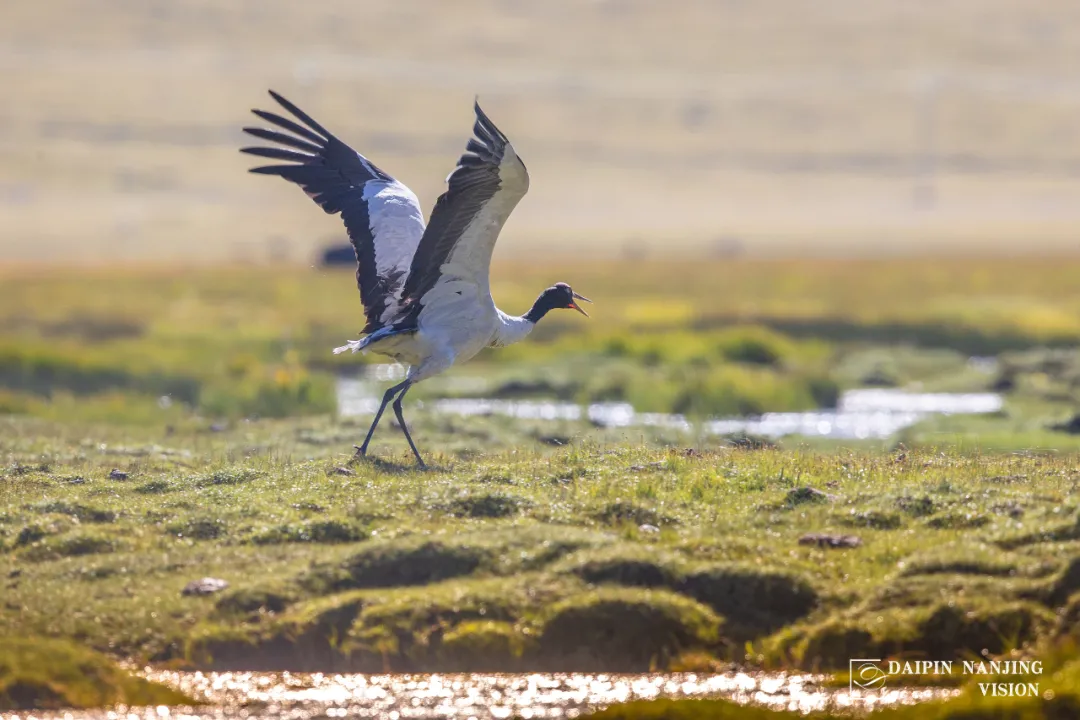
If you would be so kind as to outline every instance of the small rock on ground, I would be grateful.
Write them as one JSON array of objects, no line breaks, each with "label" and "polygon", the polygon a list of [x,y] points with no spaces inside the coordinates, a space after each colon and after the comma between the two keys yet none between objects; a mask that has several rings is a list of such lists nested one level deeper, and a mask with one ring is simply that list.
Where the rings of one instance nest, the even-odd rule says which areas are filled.
[{"label": "small rock on ground", "polygon": [[846,548],[853,548],[861,546],[861,539],[853,535],[845,535],[821,533],[810,533],[800,537],[798,541],[800,545],[815,545],[819,547],[839,549]]},{"label": "small rock on ground", "polygon": [[731,446],[740,449],[755,450],[767,449],[776,447],[776,443],[768,438],[740,433],[729,435],[726,439],[727,443]]},{"label": "small rock on ground", "polygon": [[121,471],[117,469],[112,469],[109,474],[109,478],[115,480],[126,480],[129,476],[127,472]]},{"label": "small rock on ground", "polygon": [[836,496],[830,494],[809,486],[805,486],[792,489],[787,494],[786,499],[789,504],[799,504],[807,502],[817,502],[832,501],[836,499]]},{"label": "small rock on ground", "polygon": [[185,596],[198,595],[209,595],[223,590],[229,586],[228,582],[224,580],[215,578],[207,577],[191,581],[182,589],[181,594]]}]

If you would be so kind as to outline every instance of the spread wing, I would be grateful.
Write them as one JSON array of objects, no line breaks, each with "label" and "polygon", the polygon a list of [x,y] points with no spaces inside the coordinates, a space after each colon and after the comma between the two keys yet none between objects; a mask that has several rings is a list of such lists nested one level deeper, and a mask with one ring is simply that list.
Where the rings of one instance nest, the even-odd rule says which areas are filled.
[{"label": "spread wing", "polygon": [[417,317],[427,299],[444,295],[440,291],[446,284],[469,283],[482,293],[489,293],[489,272],[491,256],[498,236],[509,215],[528,190],[529,178],[525,165],[518,157],[508,139],[491,121],[476,102],[474,133],[457,165],[447,179],[448,188],[437,201],[412,263],[402,294],[404,308],[412,318]]},{"label": "spread wing", "polygon": [[241,152],[285,162],[252,168],[249,172],[280,176],[298,185],[328,214],[341,214],[357,258],[356,276],[367,321],[364,333],[373,332],[400,314],[402,291],[425,227],[417,197],[406,187],[329,132],[299,108],[275,92],[269,94],[299,122],[256,108],[252,113],[274,125],[276,129],[245,127],[244,132],[273,145],[241,148]]}]

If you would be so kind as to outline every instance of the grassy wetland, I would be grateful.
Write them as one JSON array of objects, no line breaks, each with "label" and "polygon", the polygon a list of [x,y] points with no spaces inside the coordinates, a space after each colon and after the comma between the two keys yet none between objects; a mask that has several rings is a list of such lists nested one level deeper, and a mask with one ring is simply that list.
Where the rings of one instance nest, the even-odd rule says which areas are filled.
[{"label": "grassy wetland", "polygon": [[[483,718],[496,691],[521,700],[500,714],[549,718],[691,686],[731,700],[639,702],[601,710],[603,718],[778,718],[846,710],[798,703],[795,678],[842,697],[850,658],[1041,660],[1040,687],[1037,697],[984,698],[975,678],[889,678],[889,688],[939,682],[960,698],[879,712],[883,718],[1080,718],[1078,642],[1080,295],[1077,93],[1080,5],[1064,0],[947,0],[920,8],[905,0],[725,3],[543,2],[392,3],[174,0],[0,2],[0,56],[6,102],[0,110],[0,714],[134,706],[210,700],[205,718],[417,717],[445,702],[450,685],[483,698],[456,715]],[[527,343],[482,356],[410,391],[406,416],[432,470],[418,473],[402,436],[386,417],[366,464],[347,463],[371,416],[371,403],[400,370],[376,358],[330,354],[361,326],[352,274],[305,267],[342,228],[282,183],[253,181],[237,148],[267,87],[281,91],[432,204],[463,145],[477,95],[527,161],[534,183],[500,239],[492,290],[502,309],[521,313],[541,289],[560,279],[595,301],[591,319],[554,312]],[[287,699],[343,691],[350,697],[386,695],[378,713]],[[744,687],[732,667],[778,686],[768,703]],[[1073,254],[1069,257],[977,259],[973,255]],[[894,259],[833,262],[836,255]],[[115,720],[108,709],[74,715]]]},{"label": "grassy wetland", "polygon": [[[488,354],[418,388],[408,418],[433,470],[417,472],[396,429],[385,423],[374,440],[372,463],[346,463],[371,416],[338,413],[335,379],[376,358],[332,356],[329,349],[356,334],[356,298],[350,273],[264,267],[193,271],[19,271],[4,276],[0,317],[0,636],[69,642],[120,660],[177,669],[393,672],[697,670],[728,667],[846,673],[849,657],[947,659],[1044,657],[1058,707],[1072,696],[1080,506],[1074,413],[1080,376],[1075,261],[943,261],[934,262],[744,261],[723,263],[496,268],[495,299],[510,311],[528,306],[536,288],[564,279],[596,301],[592,320],[564,314],[545,322],[528,343]],[[994,414],[928,416],[890,437],[861,440],[735,437],[700,432],[698,421],[710,417],[828,408],[846,390],[868,386],[939,392],[998,392],[1004,405]],[[438,400],[472,397],[630,403],[638,411],[681,414],[689,426],[603,427],[582,419],[545,420],[439,414]],[[0,660],[0,701],[18,707],[3,688],[45,687],[14,678]],[[187,583],[206,577],[229,584],[211,595],[182,594]],[[679,707],[651,708],[642,717],[678,717]],[[717,717],[743,717],[734,706],[716,705]]]}]

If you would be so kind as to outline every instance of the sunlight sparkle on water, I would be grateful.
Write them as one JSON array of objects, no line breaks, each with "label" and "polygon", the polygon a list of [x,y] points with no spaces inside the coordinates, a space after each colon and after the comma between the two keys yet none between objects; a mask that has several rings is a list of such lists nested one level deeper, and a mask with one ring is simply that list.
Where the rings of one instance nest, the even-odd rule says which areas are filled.
[{"label": "sunlight sparkle on water", "polygon": [[586,711],[619,702],[667,697],[718,697],[803,712],[833,707],[872,707],[916,702],[953,695],[955,690],[927,689],[898,689],[869,697],[849,696],[846,689],[822,688],[819,676],[780,673],[668,674],[634,675],[604,674],[492,674],[364,675],[360,674],[146,671],[146,677],[181,689],[212,704],[193,708],[118,708],[111,710],[47,712],[1,715],[6,720],[164,720],[227,720],[243,718],[279,718],[285,720],[314,720],[318,718],[366,717],[396,720],[435,718],[485,720],[491,718],[573,718]]}]

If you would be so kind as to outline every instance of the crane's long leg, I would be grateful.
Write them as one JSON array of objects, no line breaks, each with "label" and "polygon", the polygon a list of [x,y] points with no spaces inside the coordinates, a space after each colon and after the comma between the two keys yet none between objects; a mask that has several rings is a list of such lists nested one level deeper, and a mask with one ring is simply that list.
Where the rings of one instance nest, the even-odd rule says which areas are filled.
[{"label": "crane's long leg", "polygon": [[391,401],[396,393],[408,388],[409,382],[407,380],[388,389],[385,393],[380,406],[376,414],[365,439],[361,446],[355,446],[356,452],[354,459],[366,456],[367,449],[376,428],[386,407]]},{"label": "crane's long leg", "polygon": [[396,416],[403,432],[421,468],[426,469],[427,467],[416,446],[411,436],[406,423],[403,417],[402,408],[402,401],[411,386],[411,381],[405,381],[404,388],[394,401],[393,406]]}]

